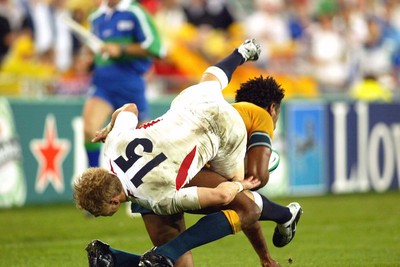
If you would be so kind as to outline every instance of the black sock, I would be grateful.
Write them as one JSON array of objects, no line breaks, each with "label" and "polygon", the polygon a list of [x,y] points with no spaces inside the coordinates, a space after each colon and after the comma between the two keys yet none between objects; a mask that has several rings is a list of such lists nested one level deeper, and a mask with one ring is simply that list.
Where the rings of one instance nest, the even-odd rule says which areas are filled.
[{"label": "black sock", "polygon": [[266,198],[264,195],[260,194],[261,197],[263,202],[263,208],[261,212],[261,215],[259,219],[261,221],[273,221],[279,224],[282,224],[288,221],[292,216],[288,207],[279,205],[279,204],[273,202]]},{"label": "black sock", "polygon": [[245,61],[243,57],[238,51],[236,48],[233,53],[227,57],[223,59],[219,62],[214,65],[215,66],[223,70],[227,77],[228,77],[228,81],[230,81],[233,73],[239,65],[243,64]]},{"label": "black sock", "polygon": [[183,232],[178,236],[165,244],[160,246],[155,249],[156,253],[162,255],[166,256],[175,262],[179,257],[188,251],[201,245],[209,243],[224,237],[228,235],[233,234],[232,226],[223,212],[215,212],[207,215],[203,217],[196,223]]},{"label": "black sock", "polygon": [[140,255],[135,254],[128,252],[123,251],[115,249],[110,247],[110,250],[114,259],[114,262],[115,266],[124,267],[134,266],[138,266],[138,265],[140,261]]}]

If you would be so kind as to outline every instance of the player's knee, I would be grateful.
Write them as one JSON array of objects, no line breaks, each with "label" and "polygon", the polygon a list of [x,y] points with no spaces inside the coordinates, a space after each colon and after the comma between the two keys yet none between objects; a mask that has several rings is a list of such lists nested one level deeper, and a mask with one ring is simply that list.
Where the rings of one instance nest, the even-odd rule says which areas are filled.
[{"label": "player's knee", "polygon": [[251,226],[252,225],[256,222],[257,222],[261,214],[261,212],[257,205],[253,202],[252,202],[248,204],[250,205],[245,205],[238,213],[241,218],[242,226],[242,228],[246,229],[246,228]]},{"label": "player's knee", "polygon": [[[150,237],[152,241],[155,246],[160,246],[164,244],[178,236],[181,232],[181,230],[173,225],[167,223],[164,225],[156,224],[157,227],[147,227],[147,230]],[[145,226],[149,226],[147,222]]]},{"label": "player's knee", "polygon": [[174,267],[193,267],[194,265],[193,257],[191,252],[189,251],[184,254],[175,262]]},{"label": "player's knee", "polygon": [[83,129],[85,141],[91,141],[91,139],[95,136],[96,132],[97,131],[101,129],[97,128],[96,127],[98,126],[90,122],[85,122]]},{"label": "player's knee", "polygon": [[261,210],[260,209],[255,203],[255,202],[248,197],[243,193],[239,193],[235,198],[228,206],[228,207],[233,209],[236,211],[240,218],[242,226],[242,228],[250,227],[252,225],[258,220],[261,214]]},{"label": "player's knee", "polygon": [[167,231],[163,232],[159,232],[158,234],[154,235],[153,236],[153,242],[155,246],[160,246],[164,244],[178,236],[180,233],[176,231],[173,231],[169,229]]}]

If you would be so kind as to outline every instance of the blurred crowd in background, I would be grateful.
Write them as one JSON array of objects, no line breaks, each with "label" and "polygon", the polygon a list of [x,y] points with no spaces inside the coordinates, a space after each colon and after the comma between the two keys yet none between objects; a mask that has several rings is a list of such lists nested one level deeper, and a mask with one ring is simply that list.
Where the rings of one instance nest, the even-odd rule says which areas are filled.
[{"label": "blurred crowd in background", "polygon": [[[263,51],[260,60],[237,70],[230,85],[225,92],[227,98],[232,97],[239,84],[251,77],[262,75],[273,75],[285,88],[287,98],[317,98],[324,97],[392,102],[400,100],[400,0],[181,0],[138,0],[153,17],[168,50],[168,57],[155,61],[152,71],[147,75],[149,97],[155,97],[177,93],[188,85],[197,81],[204,70],[248,38],[255,38],[262,46]],[[85,27],[91,11],[100,4],[101,0],[0,0],[0,95],[10,95],[40,97],[51,95],[84,96],[90,88],[92,57],[63,21],[62,16],[70,16]]]}]

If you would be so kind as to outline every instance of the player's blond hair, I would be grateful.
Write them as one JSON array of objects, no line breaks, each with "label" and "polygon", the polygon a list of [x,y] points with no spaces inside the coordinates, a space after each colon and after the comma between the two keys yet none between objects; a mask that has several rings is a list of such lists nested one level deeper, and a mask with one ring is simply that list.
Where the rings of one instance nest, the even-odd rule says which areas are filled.
[{"label": "player's blond hair", "polygon": [[99,216],[107,205],[109,205],[111,199],[120,194],[122,190],[122,185],[118,178],[113,174],[109,172],[103,168],[89,168],[82,173],[80,177],[78,177],[74,184],[74,198],[77,208],[86,210],[95,216]]}]

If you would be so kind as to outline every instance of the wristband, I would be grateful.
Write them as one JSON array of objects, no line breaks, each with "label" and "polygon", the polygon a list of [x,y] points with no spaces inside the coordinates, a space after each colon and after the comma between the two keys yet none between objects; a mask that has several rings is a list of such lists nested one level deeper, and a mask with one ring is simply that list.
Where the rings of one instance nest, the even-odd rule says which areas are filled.
[{"label": "wristband", "polygon": [[232,182],[238,185],[239,187],[239,191],[237,192],[242,192],[244,189],[243,185],[241,185],[243,184],[237,181],[234,181],[236,182]]}]

